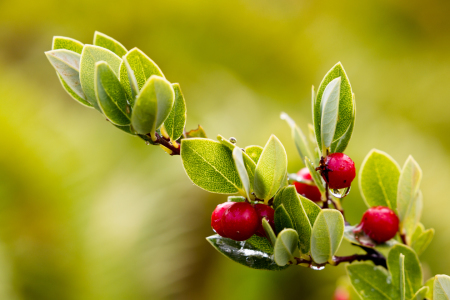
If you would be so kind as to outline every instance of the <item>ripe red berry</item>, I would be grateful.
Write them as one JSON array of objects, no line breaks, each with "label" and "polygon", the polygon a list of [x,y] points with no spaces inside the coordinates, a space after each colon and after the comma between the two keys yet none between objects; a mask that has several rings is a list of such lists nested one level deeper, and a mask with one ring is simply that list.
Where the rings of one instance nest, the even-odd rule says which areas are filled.
[{"label": "ripe red berry", "polygon": [[262,218],[266,218],[273,230],[275,231],[274,214],[274,209],[267,205],[261,204],[256,204],[255,203],[254,208],[258,216],[258,224],[259,224],[255,233],[257,235],[261,237],[266,237],[265,231],[262,225]]},{"label": "ripe red berry", "polygon": [[334,296],[333,300],[350,300],[350,296],[348,291],[346,289],[342,288],[337,288],[334,294]]},{"label": "ripe red berry", "polygon": [[222,227],[224,235],[227,237],[237,241],[241,241],[246,240],[255,234],[257,228],[259,223],[258,215],[252,205],[246,202],[238,202],[231,205],[224,213],[222,217]]},{"label": "ripe red berry", "polygon": [[[298,193],[303,196],[315,202],[317,202],[321,201],[321,194],[317,186],[299,182],[294,182],[294,185]],[[302,168],[297,174],[297,175],[301,180],[310,181],[312,182],[312,178],[308,168]]]},{"label": "ripe red berry", "polygon": [[364,214],[361,223],[359,226],[371,239],[378,243],[383,243],[389,240],[395,236],[399,229],[399,220],[396,214],[390,209],[386,207],[380,206],[369,208]]},{"label": "ripe red berry", "polygon": [[236,202],[227,202],[217,205],[217,206],[213,212],[211,218],[211,226],[215,231],[218,234],[223,237],[226,237],[223,231],[222,222],[222,217],[224,213],[231,205],[235,203]]},{"label": "ripe red berry", "polygon": [[328,182],[329,188],[334,189],[341,189],[350,187],[352,182],[355,177],[355,167],[354,163],[351,158],[346,155],[342,153],[333,153],[328,155],[326,160],[328,171],[322,172],[322,176],[324,180]]}]

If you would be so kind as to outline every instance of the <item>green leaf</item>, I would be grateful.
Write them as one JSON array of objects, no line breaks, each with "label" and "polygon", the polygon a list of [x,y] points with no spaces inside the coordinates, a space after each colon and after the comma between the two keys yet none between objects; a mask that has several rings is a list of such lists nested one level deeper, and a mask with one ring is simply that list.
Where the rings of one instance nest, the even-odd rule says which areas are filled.
[{"label": "green leaf", "polygon": [[400,256],[402,253],[405,257],[404,263],[405,271],[405,294],[407,299],[411,299],[414,295],[417,290],[422,286],[422,270],[417,256],[415,252],[410,248],[402,244],[396,244],[390,251],[388,255],[387,262],[388,268],[391,274],[394,285],[398,288],[400,288],[400,279],[401,271],[399,266],[400,260]]},{"label": "green leaf", "polygon": [[351,123],[347,130],[342,137],[341,137],[333,142],[331,146],[331,153],[343,153],[346,149],[351,138],[353,133],[354,126],[356,115],[356,107],[354,93],[353,96],[353,113]]},{"label": "green leaf", "polygon": [[[280,216],[277,217],[281,220],[280,228],[289,224],[284,215],[284,211],[286,211],[293,226],[293,227],[297,232],[299,237],[301,253],[305,254],[310,251],[311,237],[311,233],[314,222],[319,214],[321,209],[311,201],[300,196],[296,191],[295,186],[288,186],[283,191],[281,195],[277,197],[276,204],[273,205],[276,206],[275,214],[279,211]],[[281,204],[283,208],[279,210]]]},{"label": "green leaf", "polygon": [[299,255],[298,252],[298,235],[296,231],[292,229],[283,229],[278,235],[274,248],[274,261],[280,266],[284,266],[290,262],[288,261],[293,261],[295,257]]},{"label": "green leaf", "polygon": [[400,298],[401,300],[405,300],[406,287],[405,284],[405,264],[404,259],[405,261],[405,256],[402,254],[400,254],[399,257],[399,280]]},{"label": "green leaf", "polygon": [[174,100],[174,92],[170,83],[166,79],[156,76],[152,76],[144,86],[136,100],[132,114],[132,118],[131,119],[133,128],[140,134],[150,134],[153,140],[156,140],[154,136],[156,131],[163,123],[169,114],[173,106]]},{"label": "green leaf", "polygon": [[[126,60],[133,71],[136,79],[139,90],[141,90],[149,78],[154,75],[164,77],[163,73],[153,60],[150,59],[147,55],[137,48],[132,48],[123,58],[124,61]],[[120,80],[123,86],[132,105],[133,105],[134,101],[130,85],[130,81],[128,71],[126,66],[124,62],[120,65]]]},{"label": "green leaf", "polygon": [[282,120],[286,120],[286,121],[291,128],[292,136],[293,139],[295,143],[297,149],[300,155],[302,161],[304,161],[305,156],[309,157],[313,157],[313,156],[309,147],[308,142],[300,127],[297,126],[293,119],[289,117],[286,113],[282,112],[280,117]]},{"label": "green leaf", "polygon": [[312,163],[308,157],[305,157],[305,164],[308,169],[315,184],[319,189],[323,196],[325,192],[325,190],[324,183],[321,176],[315,169],[315,168]]},{"label": "green leaf", "polygon": [[250,245],[258,249],[263,252],[271,255],[274,253],[274,249],[272,244],[271,243],[268,239],[264,237],[260,237],[256,235],[253,235],[253,236],[244,242],[240,242],[242,246],[242,244],[246,245]]},{"label": "green leaf", "polygon": [[322,149],[326,149],[330,148],[334,138],[338,118],[339,106],[340,87],[341,83],[341,76],[332,80],[326,87],[322,95],[321,106],[321,141]]},{"label": "green leaf", "polygon": [[236,193],[242,188],[242,184],[235,166],[232,156],[232,152],[229,148],[218,142],[208,139],[196,138],[190,139],[183,139],[181,146],[181,157],[185,171],[192,182],[201,188],[213,193],[230,194]]},{"label": "green leaf", "polygon": [[110,51],[101,47],[92,45],[85,45],[82,52],[81,56],[80,65],[80,80],[81,86],[86,96],[87,101],[91,103],[96,109],[100,111],[100,109],[96,99],[95,90],[95,64],[100,61],[105,61],[111,68],[117,77],[119,70],[121,59],[117,55]]},{"label": "green leaf", "polygon": [[379,252],[386,256],[394,245],[398,243],[394,238],[390,240],[380,244],[374,241],[368,236],[363,232],[356,235],[353,230],[358,226],[352,226],[346,225],[344,231],[344,238],[351,243],[364,246],[365,247],[376,249]]},{"label": "green leaf", "polygon": [[129,98],[130,102],[130,103],[134,103],[136,98],[139,93],[139,88],[135,74],[130,65],[126,57],[123,57],[123,60],[120,67],[119,71],[120,75],[121,73],[120,69],[124,68],[126,69],[126,73],[128,76],[129,87],[125,84],[128,82],[123,82],[123,79],[120,79],[122,85],[127,93],[127,98]]},{"label": "green leaf", "polygon": [[176,84],[172,84],[175,94],[175,99],[173,107],[169,115],[164,123],[164,127],[170,139],[174,141],[178,140],[182,135],[185,127],[186,119],[186,103],[179,84],[175,83]]},{"label": "green leaf", "polygon": [[411,246],[417,254],[419,256],[424,252],[431,242],[434,236],[435,231],[431,228],[432,229],[425,230],[422,224],[420,223],[419,223],[411,239]]},{"label": "green leaf", "polygon": [[313,116],[316,139],[319,149],[321,149],[322,139],[321,135],[322,105],[321,103],[326,86],[333,80],[341,76],[339,104],[338,119],[333,140],[334,142],[346,133],[353,119],[353,96],[352,89],[342,64],[339,62],[326,74],[319,87],[314,104],[314,109]]},{"label": "green leaf", "polygon": [[427,296],[429,292],[429,287],[425,286],[423,286],[423,287],[419,289],[411,299],[412,300],[423,300],[428,297]]},{"label": "green leaf", "polygon": [[433,289],[433,300],[446,300],[450,299],[450,277],[446,275],[436,275],[435,277]]},{"label": "green leaf", "polygon": [[398,215],[400,220],[400,229],[402,234],[406,234],[408,244],[410,244],[410,239],[420,219],[423,204],[422,201],[422,195],[419,189],[420,182],[422,177],[422,171],[416,161],[410,155],[404,165],[400,176],[398,185],[397,204]]},{"label": "green leaf", "polygon": [[96,31],[94,35],[93,45],[94,43],[94,45],[102,47],[111,51],[116,54],[120,57],[124,56],[127,52],[127,50],[121,43],[110,37],[100,32]]},{"label": "green leaf", "polygon": [[242,151],[240,148],[236,147],[233,149],[232,154],[235,164],[237,170],[243,187],[243,191],[241,191],[242,194],[248,198],[246,199],[251,199],[250,196],[250,182],[248,174],[244,163]]},{"label": "green leaf", "polygon": [[254,180],[254,190],[257,197],[266,201],[273,197],[278,190],[282,185],[286,177],[287,165],[287,156],[284,147],[276,136],[272,135],[265,146],[260,158],[256,166]]},{"label": "green leaf", "polygon": [[344,232],[344,221],[342,215],[338,210],[327,209],[320,212],[312,228],[311,243],[311,255],[314,261],[318,264],[322,264],[332,259],[332,258],[338,249],[342,240]]},{"label": "green leaf", "polygon": [[399,293],[392,283],[388,273],[385,268],[368,263],[354,263],[356,264],[347,265],[347,271],[354,289],[362,299],[375,300],[395,300],[399,299]]},{"label": "green leaf", "polygon": [[262,147],[254,145],[250,146],[248,146],[244,149],[248,156],[257,164],[262,153],[263,149]]},{"label": "green leaf", "polygon": [[207,138],[207,137],[206,133],[201,125],[198,125],[197,129],[193,129],[188,132],[187,131],[185,135],[186,137],[184,138]]},{"label": "green leaf", "polygon": [[63,49],[69,50],[75,52],[81,55],[84,44],[74,39],[66,37],[58,36],[54,36],[53,39],[52,46],[52,50]]},{"label": "green leaf", "polygon": [[246,198],[242,196],[228,196],[227,201],[228,202],[245,202],[246,200]]},{"label": "green leaf", "polygon": [[386,153],[373,148],[365,158],[361,166],[359,177],[359,184],[362,196],[368,207],[380,206],[384,206],[396,211],[397,207],[397,188],[400,175],[400,168],[394,159]]},{"label": "green leaf", "polygon": [[136,133],[132,130],[130,126],[118,126],[112,123],[111,124],[113,125],[117,128],[131,135],[136,135]]},{"label": "green leaf", "polygon": [[263,218],[262,221],[262,225],[265,232],[272,245],[275,245],[276,239],[277,238],[275,233],[266,218]]},{"label": "green leaf", "polygon": [[97,100],[102,111],[107,118],[113,123],[120,126],[130,125],[130,119],[131,111],[126,99],[125,93],[118,79],[111,68],[104,62],[99,62],[96,64],[95,75],[95,88]]},{"label": "green leaf", "polygon": [[432,277],[426,281],[425,286],[428,287],[428,291],[426,295],[426,298],[431,300],[433,299],[434,289],[434,285],[435,277]]},{"label": "green leaf", "polygon": [[[254,236],[245,242],[239,242],[226,238],[224,238],[218,235],[214,235],[207,238],[207,241],[218,251],[230,259],[242,265],[255,269],[276,271],[285,269],[287,267],[280,267],[274,262],[270,254],[259,248],[265,249],[268,243],[271,247],[270,243],[264,238],[260,238],[267,241],[267,243],[261,244],[254,241],[248,242],[254,238]],[[259,240],[260,243],[263,240]]]},{"label": "green leaf", "polygon": [[292,221],[285,207],[281,203],[275,210],[274,216],[275,228],[277,232],[281,232],[283,229],[290,228],[294,228],[293,222]]},{"label": "green leaf", "polygon": [[92,106],[87,100],[86,102],[86,97],[80,84],[80,75],[79,71],[80,65],[80,54],[69,50],[63,49],[58,49],[45,52],[46,55],[52,65],[55,69],[61,83],[68,94],[73,98],[85,106],[92,107]]}]

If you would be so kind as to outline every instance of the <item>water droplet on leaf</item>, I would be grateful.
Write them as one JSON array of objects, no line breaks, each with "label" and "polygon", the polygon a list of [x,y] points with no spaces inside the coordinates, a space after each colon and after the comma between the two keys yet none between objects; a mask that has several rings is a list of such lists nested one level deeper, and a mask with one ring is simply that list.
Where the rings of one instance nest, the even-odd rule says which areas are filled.
[{"label": "water droplet on leaf", "polygon": [[236,138],[232,137],[231,136],[229,140],[232,144],[236,144],[237,142]]}]

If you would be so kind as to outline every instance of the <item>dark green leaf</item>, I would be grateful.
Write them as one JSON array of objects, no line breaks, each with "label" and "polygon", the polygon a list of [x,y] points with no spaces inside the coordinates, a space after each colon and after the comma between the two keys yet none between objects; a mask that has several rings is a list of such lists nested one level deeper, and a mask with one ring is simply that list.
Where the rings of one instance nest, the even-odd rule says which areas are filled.
[{"label": "dark green leaf", "polygon": [[290,217],[283,204],[280,204],[275,210],[274,217],[275,227],[277,232],[281,232],[283,229],[288,228],[294,228],[293,222],[292,221]]},{"label": "dark green leaf", "polygon": [[169,137],[172,141],[178,140],[182,135],[185,127],[186,119],[186,105],[185,100],[178,83],[174,83],[176,84],[172,84],[175,94],[175,99],[173,107],[169,115],[165,121],[163,126]]}]

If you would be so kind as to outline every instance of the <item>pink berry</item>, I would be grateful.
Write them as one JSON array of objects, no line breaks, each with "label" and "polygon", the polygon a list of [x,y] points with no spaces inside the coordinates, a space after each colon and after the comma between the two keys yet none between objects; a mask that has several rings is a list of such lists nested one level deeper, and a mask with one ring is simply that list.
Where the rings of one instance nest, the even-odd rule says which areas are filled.
[{"label": "pink berry", "polygon": [[257,228],[259,223],[258,215],[252,205],[246,202],[238,202],[231,205],[224,213],[222,217],[222,228],[225,235],[227,237],[237,241],[241,241],[246,240],[255,234]]},{"label": "pink berry", "polygon": [[352,182],[355,177],[355,167],[354,163],[351,158],[346,155],[342,153],[333,153],[327,156],[327,165],[328,171],[322,173],[322,175],[325,180],[329,184],[329,188],[334,189],[341,189],[350,187]]},{"label": "pink berry", "polygon": [[395,236],[399,229],[399,220],[396,214],[390,209],[386,207],[380,206],[369,208],[364,214],[360,226],[365,233],[373,240],[378,243],[383,243],[391,239]]},{"label": "pink berry", "polygon": [[350,300],[350,296],[347,290],[343,288],[337,288],[334,294],[334,296],[333,300]]},{"label": "pink berry", "polygon": [[213,212],[211,218],[211,226],[217,234],[218,234],[223,237],[226,237],[223,231],[222,222],[221,220],[224,213],[231,205],[235,203],[236,202],[227,202],[217,205],[217,206]]},{"label": "pink berry", "polygon": [[274,209],[267,205],[261,204],[256,204],[255,203],[254,208],[258,216],[258,226],[255,234],[261,237],[266,237],[266,234],[264,229],[262,225],[262,218],[266,218],[273,230],[275,231],[274,214]]},{"label": "pink berry", "polygon": [[[299,182],[294,182],[294,185],[298,193],[303,196],[315,202],[317,202],[321,201],[321,194],[317,186],[313,185],[311,185]],[[312,178],[308,168],[302,168],[297,174],[298,177],[303,180],[308,181],[312,181]]]}]

